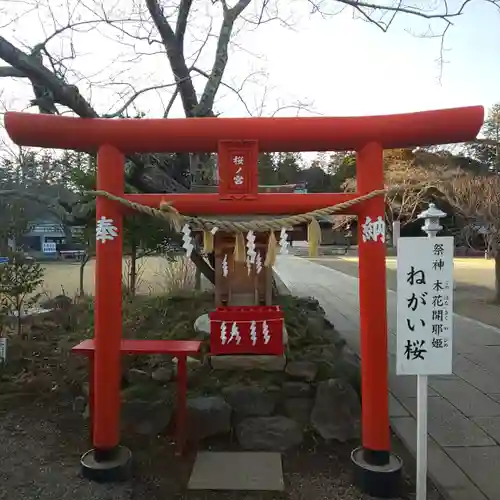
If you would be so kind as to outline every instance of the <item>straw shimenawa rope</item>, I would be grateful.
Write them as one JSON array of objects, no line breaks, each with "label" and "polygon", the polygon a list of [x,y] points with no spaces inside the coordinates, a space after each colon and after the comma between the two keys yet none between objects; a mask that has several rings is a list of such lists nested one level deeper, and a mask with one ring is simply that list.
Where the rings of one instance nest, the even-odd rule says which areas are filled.
[{"label": "straw shimenawa rope", "polygon": [[[227,232],[235,233],[234,261],[242,263],[246,261],[246,254],[244,234],[249,231],[258,232],[269,232],[268,246],[264,266],[269,267],[274,264],[277,253],[277,243],[275,232],[284,228],[289,229],[294,226],[306,223],[308,224],[308,244],[310,256],[316,256],[321,240],[321,228],[316,218],[327,217],[380,195],[385,195],[388,191],[384,189],[379,189],[335,205],[302,214],[263,220],[237,221],[209,219],[182,215],[168,201],[162,201],[159,209],[136,203],[102,190],[86,192],[90,195],[101,196],[119,203],[132,210],[164,220],[169,223],[172,228],[179,232],[186,223],[193,230],[202,230],[204,234],[204,250],[208,253],[213,251],[214,241],[214,233],[219,230]],[[393,191],[399,188],[394,188],[389,191]]]},{"label": "straw shimenawa rope", "polygon": [[176,230],[181,231],[183,224],[189,224],[192,230],[210,231],[214,228],[226,232],[245,232],[252,231],[256,232],[275,231],[310,222],[318,217],[328,217],[377,196],[386,194],[388,190],[380,189],[338,204],[302,214],[264,220],[236,221],[211,219],[182,215],[168,201],[162,201],[159,209],[136,203],[101,190],[85,192],[89,195],[101,196],[121,204],[135,211],[165,220]]}]

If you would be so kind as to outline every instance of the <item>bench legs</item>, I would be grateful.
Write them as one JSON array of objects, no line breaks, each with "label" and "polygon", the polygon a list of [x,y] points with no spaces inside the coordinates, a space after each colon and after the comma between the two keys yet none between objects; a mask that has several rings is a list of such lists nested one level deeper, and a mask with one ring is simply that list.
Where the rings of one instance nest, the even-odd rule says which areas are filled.
[{"label": "bench legs", "polygon": [[[176,455],[182,455],[185,447],[186,441],[187,409],[187,355],[178,356],[177,371],[177,401],[175,429],[175,437]],[[88,396],[89,418],[90,442],[93,443],[94,408],[95,404],[94,395],[94,386],[95,382],[94,367],[94,358],[93,354],[88,354],[89,366],[89,392]]]},{"label": "bench legs", "polygon": [[93,428],[94,418],[95,396],[94,383],[95,383],[94,357],[93,353],[88,356],[89,373],[88,382],[89,385],[88,390],[88,411],[89,425],[90,443],[93,444]]},{"label": "bench legs", "polygon": [[176,443],[176,455],[182,455],[185,446],[186,440],[187,410],[187,356],[178,356],[177,371],[177,398],[176,421],[175,439]]}]

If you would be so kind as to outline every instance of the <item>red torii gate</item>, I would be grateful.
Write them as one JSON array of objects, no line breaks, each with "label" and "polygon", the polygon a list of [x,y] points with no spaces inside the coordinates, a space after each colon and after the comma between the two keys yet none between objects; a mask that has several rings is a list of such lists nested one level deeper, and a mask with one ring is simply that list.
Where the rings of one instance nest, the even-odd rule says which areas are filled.
[{"label": "red torii gate", "polygon": [[[384,187],[383,149],[464,142],[475,138],[483,123],[484,108],[477,106],[407,114],[361,117],[237,118],[141,119],[87,119],[10,112],[5,115],[5,124],[9,136],[17,145],[94,151],[98,153],[97,188],[132,201],[159,208],[161,201],[170,201],[180,213],[188,215],[298,214],[337,204]],[[137,152],[218,152],[223,157],[231,147],[249,150],[245,143],[249,143],[252,156],[259,152],[271,152],[355,150],[357,155],[357,193],[296,194],[292,193],[257,193],[255,184],[244,194],[124,194],[124,163],[126,154]],[[390,474],[397,475],[401,465],[391,460],[388,394],[385,244],[382,238],[365,238],[361,223],[359,229],[359,281],[362,375],[362,448],[353,452],[359,483],[368,493],[390,488]],[[122,328],[121,292],[123,206],[100,196],[97,200],[97,219],[103,217],[113,219],[118,235],[114,240],[97,244],[96,267],[95,345],[95,396],[93,446],[96,451],[111,452],[119,446],[120,378],[120,347]],[[378,196],[353,206],[350,212],[365,221],[384,217],[384,197]],[[229,174],[221,161],[221,186]],[[111,461],[112,453],[101,453]]]}]

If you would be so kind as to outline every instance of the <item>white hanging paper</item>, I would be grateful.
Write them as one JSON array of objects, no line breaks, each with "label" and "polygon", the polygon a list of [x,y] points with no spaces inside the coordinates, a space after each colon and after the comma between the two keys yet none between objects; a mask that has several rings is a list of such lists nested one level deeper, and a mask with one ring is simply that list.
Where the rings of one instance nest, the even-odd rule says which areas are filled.
[{"label": "white hanging paper", "polygon": [[248,274],[250,275],[252,265],[254,264],[256,258],[255,243],[255,238],[256,240],[255,234],[252,230],[247,233],[247,241],[246,245],[247,249],[247,258],[246,265],[247,263]]},{"label": "white hanging paper", "polygon": [[192,233],[190,228],[188,224],[185,224],[182,229],[183,237],[182,236],[183,241],[183,245],[182,245],[186,252],[186,256],[189,258],[191,255],[194,248],[194,246],[192,242]]},{"label": "white hanging paper", "polygon": [[258,251],[256,255],[255,263],[256,269],[256,273],[258,274],[262,271],[262,267],[263,263],[262,262],[262,258],[260,252]]},{"label": "white hanging paper", "polygon": [[222,263],[222,273],[225,278],[227,278],[229,273],[228,261],[228,257],[227,254],[225,254]]},{"label": "white hanging paper", "polygon": [[257,341],[257,331],[256,322],[255,320],[251,322],[250,331],[250,338],[252,342],[252,345],[255,346]]},{"label": "white hanging paper", "polygon": [[280,254],[288,254],[288,250],[289,244],[288,240],[287,229],[286,228],[282,228],[280,232],[280,238],[279,242],[280,250]]}]

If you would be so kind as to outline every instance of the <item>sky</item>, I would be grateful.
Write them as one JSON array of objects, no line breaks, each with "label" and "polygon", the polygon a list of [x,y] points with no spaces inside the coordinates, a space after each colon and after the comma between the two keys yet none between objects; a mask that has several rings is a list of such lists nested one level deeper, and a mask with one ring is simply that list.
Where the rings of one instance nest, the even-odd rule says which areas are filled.
[{"label": "sky", "polygon": [[[258,27],[241,21],[237,24],[225,79],[228,84],[239,87],[246,81],[240,94],[245,103],[231,90],[222,87],[215,109],[223,116],[248,116],[248,109],[253,114],[272,115],[281,107],[278,116],[296,116],[297,108],[288,106],[300,101],[304,106],[299,115],[317,114],[335,116],[386,114],[480,104],[489,107],[500,100],[500,12],[484,0],[475,0],[450,28],[444,42],[444,64],[439,64],[441,37],[421,36],[429,32],[429,22],[401,14],[387,33],[353,15],[349,8],[332,16],[311,15],[307,0],[281,0],[279,13],[292,27],[285,27],[274,21]],[[173,82],[166,58],[157,45],[134,41],[117,30],[101,28],[96,30],[74,34],[71,41],[66,34],[52,41],[49,47],[54,53],[73,51],[79,56],[69,64],[68,80],[79,85],[82,94],[90,98],[99,113],[113,112],[120,107],[119,92],[131,95],[131,82],[135,89]],[[50,12],[41,0],[40,9],[19,16],[21,6],[28,2],[8,2],[0,6],[1,34],[18,46],[32,46],[51,32]],[[187,41],[186,54],[195,53],[201,45],[211,22],[216,33],[220,22],[220,4],[212,5],[211,0],[198,0]],[[0,83],[1,100],[9,110],[26,110],[31,94],[30,86],[20,81],[2,79]],[[136,102],[137,107],[151,117],[161,117],[172,91],[172,87],[142,95]],[[137,16],[144,8],[144,0],[105,0],[103,4],[109,17]],[[72,18],[89,19],[102,11],[97,2],[68,0],[74,6]],[[210,38],[196,65],[205,71],[210,71],[216,37]],[[61,26],[69,10],[65,1],[45,0],[60,9],[55,16]],[[431,24],[434,33],[441,33],[445,25],[440,21]],[[126,24],[127,30],[146,34],[146,28]],[[169,116],[183,116],[178,101]],[[250,18],[260,1],[254,0],[246,14]],[[336,1],[323,0],[323,4],[339,11]],[[203,88],[204,79],[198,75],[195,80],[198,91]],[[449,0],[450,9],[459,4],[456,0]],[[3,22],[7,17],[15,22]]]}]

